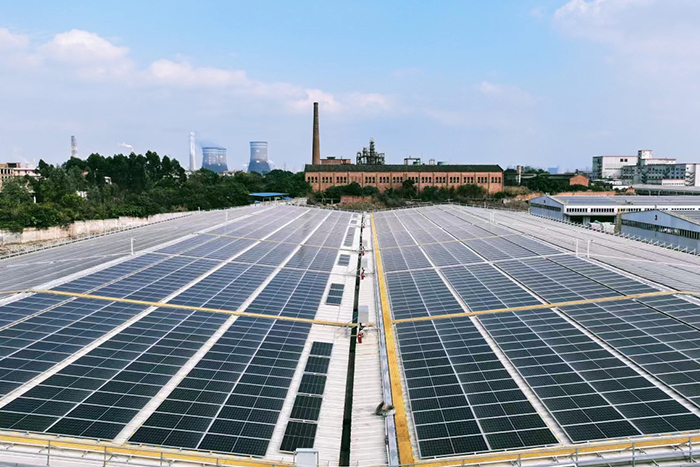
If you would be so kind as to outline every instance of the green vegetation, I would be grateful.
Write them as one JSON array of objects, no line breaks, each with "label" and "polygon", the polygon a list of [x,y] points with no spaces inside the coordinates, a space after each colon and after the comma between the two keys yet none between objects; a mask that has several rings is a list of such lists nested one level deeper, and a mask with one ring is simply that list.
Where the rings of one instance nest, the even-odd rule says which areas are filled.
[{"label": "green vegetation", "polygon": [[0,229],[18,232],[27,227],[45,228],[58,225],[65,225],[74,221],[113,218],[121,216],[142,217],[166,212],[217,209],[249,204],[253,202],[249,194],[255,192],[282,192],[294,197],[305,196],[310,189],[302,173],[274,170],[264,176],[239,172],[231,176],[222,176],[208,170],[200,170],[188,177],[178,161],[149,151],[144,155],[131,154],[127,156],[120,154],[108,158],[94,153],[85,160],[72,158],[61,166],[53,166],[40,161],[37,169],[39,177],[5,181],[0,192]]}]

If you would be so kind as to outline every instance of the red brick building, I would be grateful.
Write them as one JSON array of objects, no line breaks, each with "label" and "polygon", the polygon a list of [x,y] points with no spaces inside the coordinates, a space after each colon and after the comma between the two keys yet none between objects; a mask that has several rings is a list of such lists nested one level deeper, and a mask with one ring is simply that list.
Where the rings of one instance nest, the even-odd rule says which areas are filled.
[{"label": "red brick building", "polygon": [[401,187],[404,180],[412,179],[418,191],[430,186],[447,188],[470,184],[475,184],[484,188],[491,194],[502,191],[503,187],[503,169],[497,165],[386,165],[324,164],[322,165],[306,165],[305,170],[306,181],[310,184],[314,191],[322,191],[334,186],[345,185],[356,182],[363,187],[368,186],[375,186],[381,193],[389,188],[397,189]]},{"label": "red brick building", "polygon": [[577,185],[588,187],[590,184],[590,179],[582,174],[576,173],[565,173],[563,174],[554,174],[549,176],[549,179],[554,180],[558,180],[568,182],[568,186]]}]

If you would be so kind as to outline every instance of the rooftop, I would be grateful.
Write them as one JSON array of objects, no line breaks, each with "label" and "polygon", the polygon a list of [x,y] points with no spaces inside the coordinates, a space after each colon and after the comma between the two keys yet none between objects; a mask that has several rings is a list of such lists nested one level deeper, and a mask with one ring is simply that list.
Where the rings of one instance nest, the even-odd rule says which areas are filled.
[{"label": "rooftop", "polygon": [[553,195],[547,197],[566,205],[591,205],[628,206],[632,205],[637,206],[669,206],[680,205],[685,206],[696,205],[700,206],[700,198],[693,196],[561,196]]},{"label": "rooftop", "polygon": [[[694,375],[700,370],[700,301],[674,290],[700,290],[700,258],[519,213],[450,206],[437,206],[362,214],[287,205],[268,204],[189,216],[162,225],[154,242],[131,255],[118,234],[80,243],[91,248],[85,264],[41,276],[44,266],[71,256],[60,247],[2,261],[0,278],[34,270],[36,276],[10,284],[16,292],[0,302],[0,442],[5,462],[47,461],[47,453],[75,466],[109,458],[109,465],[171,464],[291,465],[296,447],[317,448],[319,465],[336,466],[342,455],[352,465],[410,464],[448,458],[448,465],[467,463],[548,466],[563,461],[590,465],[624,463],[632,454],[660,463],[687,455],[686,437],[700,436],[700,392]],[[361,343],[355,336],[354,311],[366,308],[369,314]],[[572,238],[593,239],[589,259],[577,256]],[[374,414],[381,401],[394,405],[385,418]]]},{"label": "rooftop", "polygon": [[435,165],[431,164],[419,165],[392,164],[372,165],[343,164],[339,165],[314,165],[308,164],[304,167],[306,172],[326,172],[330,171],[353,172],[501,172],[504,170],[498,165]]}]

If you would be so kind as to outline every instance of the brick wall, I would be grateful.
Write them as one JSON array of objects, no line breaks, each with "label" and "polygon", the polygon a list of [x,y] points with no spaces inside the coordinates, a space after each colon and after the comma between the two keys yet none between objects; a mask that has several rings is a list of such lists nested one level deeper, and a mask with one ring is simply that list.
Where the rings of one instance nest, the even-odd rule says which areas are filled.
[{"label": "brick wall", "polygon": [[363,187],[368,186],[375,186],[381,193],[389,188],[397,189],[401,187],[404,180],[412,178],[416,187],[420,191],[429,186],[449,188],[469,184],[475,184],[484,188],[490,195],[503,190],[503,172],[382,172],[374,172],[370,171],[364,172],[346,172],[339,170],[333,171],[306,172],[306,180],[312,187],[314,191],[325,190],[333,186],[344,185],[356,182]]}]

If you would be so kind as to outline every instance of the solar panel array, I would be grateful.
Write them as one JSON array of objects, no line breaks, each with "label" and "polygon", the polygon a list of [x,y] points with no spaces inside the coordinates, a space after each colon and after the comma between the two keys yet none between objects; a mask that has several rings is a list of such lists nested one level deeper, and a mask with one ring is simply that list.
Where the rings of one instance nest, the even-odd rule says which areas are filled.
[{"label": "solar panel array", "polygon": [[[230,315],[202,310],[170,308],[75,296],[60,296],[42,292],[0,306],[0,394],[11,394],[0,405],[0,428],[99,439],[130,438],[130,442],[240,454],[264,456],[309,334],[310,324]],[[262,210],[248,219],[242,219],[59,285],[55,290],[80,294],[228,310],[243,310],[273,316],[315,318],[350,220],[351,214],[299,208],[288,206]],[[155,396],[165,399],[134,433],[130,425]],[[308,394],[314,386],[304,379],[299,390]],[[308,375],[316,377],[323,372],[314,366]]]},{"label": "solar panel array", "polygon": [[[418,454],[424,458],[515,448],[677,432],[700,429],[700,351],[697,324],[700,319],[700,307],[681,298],[668,296],[611,302],[396,324],[396,329],[408,406]],[[644,293],[658,290],[645,283],[579,258],[566,255],[556,248],[489,223],[456,207],[432,207],[374,214],[393,318],[402,319]]]}]

